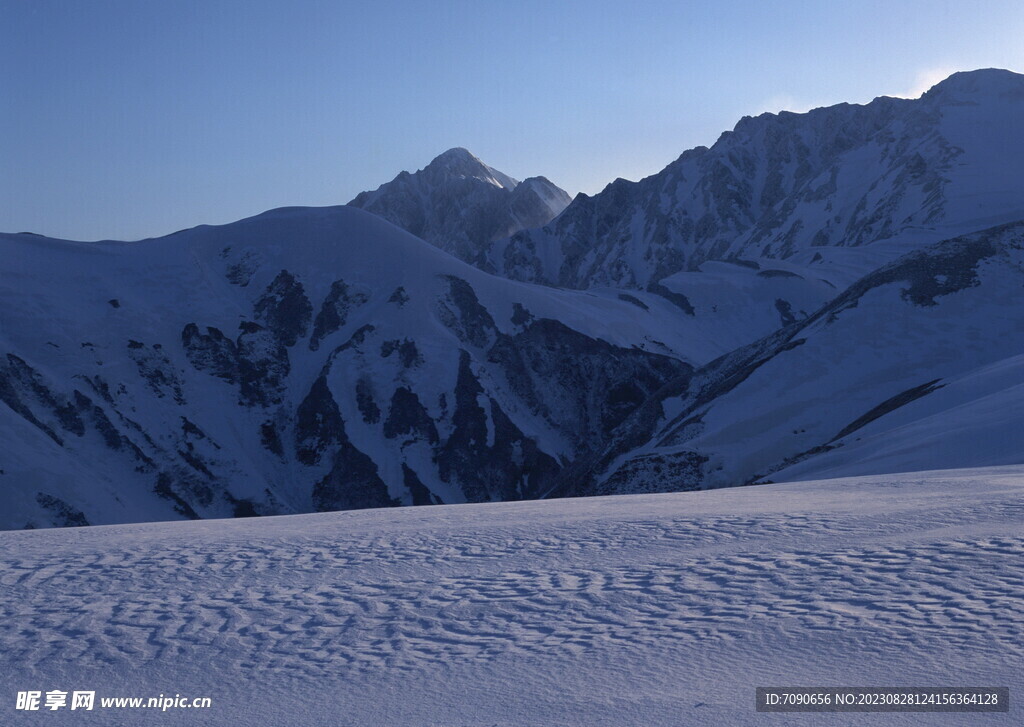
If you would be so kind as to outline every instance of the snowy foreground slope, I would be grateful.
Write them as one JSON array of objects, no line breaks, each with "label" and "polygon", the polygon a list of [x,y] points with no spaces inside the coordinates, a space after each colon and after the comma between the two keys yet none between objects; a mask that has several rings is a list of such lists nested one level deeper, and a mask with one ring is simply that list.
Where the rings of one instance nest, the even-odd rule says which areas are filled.
[{"label": "snowy foreground slope", "polygon": [[[0,533],[0,721],[5,725],[509,725],[1008,725],[1021,723],[1024,598],[1024,466],[893,475],[689,493],[362,511],[244,520],[171,523]],[[1010,714],[875,714],[773,715],[754,712],[754,688],[758,686],[1010,686]],[[95,690],[98,696],[211,696],[210,710],[119,710],[31,713],[14,710],[17,690]]]}]

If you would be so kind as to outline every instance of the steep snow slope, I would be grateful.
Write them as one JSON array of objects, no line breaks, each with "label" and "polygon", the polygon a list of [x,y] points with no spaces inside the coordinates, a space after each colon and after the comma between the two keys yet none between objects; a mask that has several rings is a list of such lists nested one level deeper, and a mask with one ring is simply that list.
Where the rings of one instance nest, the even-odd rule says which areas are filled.
[{"label": "steep snow slope", "polygon": [[[691,493],[304,515],[252,520],[158,524],[0,533],[0,720],[5,724],[316,726],[493,725],[502,727],[776,725],[1019,725],[1024,594],[1024,542],[1020,530],[1024,469],[1016,468],[922,473]],[[755,686],[1010,686],[1012,712],[1000,714],[756,714]],[[18,690],[96,690],[94,711],[16,712]],[[210,709],[157,711],[101,708],[103,697],[161,695],[212,698]]]},{"label": "steep snow slope", "polygon": [[938,468],[1024,462],[1024,410],[1017,406],[1023,381],[1019,356],[1024,347],[1024,318],[1017,307],[1024,284],[1024,222],[959,237],[909,254],[861,279],[809,318],[712,362],[690,376],[681,396],[648,403],[620,427],[610,447],[578,463],[561,491],[568,494],[658,491],[738,485],[784,471],[786,477],[882,472],[911,467]]},{"label": "steep snow slope", "polygon": [[1,235],[0,424],[0,528],[296,512],[407,504],[517,499],[544,495],[567,460],[590,448],[666,381],[687,374],[685,335],[667,325],[680,311],[668,302],[645,308],[611,294],[567,292],[507,281],[482,273],[361,209],[281,209],[222,227],[202,227],[139,243],[75,243],[25,235]]},{"label": "steep snow slope", "polygon": [[618,179],[593,198],[581,194],[557,219],[542,229],[523,231],[490,247],[487,262],[504,276],[580,288],[599,286],[645,288],[680,270],[695,271],[705,260],[746,259],[794,259],[805,264],[816,258],[827,266],[831,249],[867,246],[898,237],[927,243],[1024,217],[1024,148],[1019,131],[1024,125],[1024,76],[993,69],[955,74],[916,100],[881,97],[866,105],[842,104],[801,114],[786,112],[744,118],[711,147],[689,150],[658,174],[636,183]]},{"label": "steep snow slope", "polygon": [[707,261],[695,272],[679,272],[664,279],[650,290],[618,294],[650,301],[664,298],[676,303],[683,313],[675,324],[681,331],[686,330],[687,350],[692,359],[704,363],[757,340],[791,323],[805,319],[844,288],[831,281],[845,277],[841,273],[819,270],[812,266],[795,265],[788,262],[767,261],[763,266],[751,261],[729,262]]},{"label": "steep snow slope", "polygon": [[940,464],[960,467],[983,462],[992,465],[1014,464],[1024,460],[1024,427],[1021,420],[1024,409],[1024,356],[1018,355],[972,371],[968,374],[945,381],[942,387],[893,411],[889,414],[864,425],[854,438],[846,438],[844,445],[777,472],[771,478],[778,480],[799,480],[838,475],[848,476],[889,472],[902,468],[919,469]]},{"label": "steep snow slope", "polygon": [[393,180],[373,191],[360,193],[349,205],[367,210],[466,261],[475,262],[488,243],[527,228],[541,227],[558,215],[570,202],[568,194],[543,177],[532,177],[521,183],[490,167],[463,148],[455,148],[444,152],[423,169],[414,173],[402,172]]}]

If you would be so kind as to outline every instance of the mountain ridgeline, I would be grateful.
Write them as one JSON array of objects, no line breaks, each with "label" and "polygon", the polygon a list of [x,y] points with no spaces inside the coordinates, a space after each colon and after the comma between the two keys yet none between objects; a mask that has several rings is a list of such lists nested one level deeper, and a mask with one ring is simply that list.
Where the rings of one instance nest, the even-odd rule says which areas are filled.
[{"label": "mountain ridgeline", "polygon": [[649,289],[677,271],[697,271],[705,261],[765,258],[804,261],[826,255],[830,249],[869,246],[908,235],[933,243],[957,233],[1024,217],[1024,150],[1018,133],[1024,126],[1024,76],[998,69],[955,74],[916,100],[882,97],[864,105],[841,104],[800,114],[785,112],[744,118],[711,147],[690,149],[659,173],[635,183],[620,179],[592,198],[581,194],[554,222],[540,229],[522,231],[487,248],[487,264],[504,277],[576,288],[604,286]]},{"label": "mountain ridgeline", "polygon": [[1024,230],[1024,77],[1003,70],[957,73],[918,99],[879,98],[869,103],[745,118],[710,148],[690,149],[661,172],[638,182],[615,181],[599,194],[572,199],[541,176],[519,183],[459,148],[340,207],[279,209],[225,226],[205,226],[142,242],[77,243],[24,234],[2,234],[0,309],[0,528],[25,528],[700,489],[794,479],[1020,463],[1024,446]]}]

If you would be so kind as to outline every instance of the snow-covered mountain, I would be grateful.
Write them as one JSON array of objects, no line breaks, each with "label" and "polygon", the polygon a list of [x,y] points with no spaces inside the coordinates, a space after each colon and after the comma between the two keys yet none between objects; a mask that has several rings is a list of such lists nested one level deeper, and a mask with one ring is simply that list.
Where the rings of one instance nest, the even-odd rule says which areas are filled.
[{"label": "snow-covered mountain", "polygon": [[1019,463],[1024,449],[1024,319],[1016,308],[1024,282],[1024,77],[1001,70],[955,74],[917,100],[894,99],[746,119],[711,148],[689,151],[659,175],[572,202],[542,177],[518,183],[457,148],[344,207],[279,209],[228,225],[206,226],[136,243],[76,243],[23,234],[0,237],[0,528],[34,527],[705,488],[774,480]]},{"label": "snow-covered mountain", "polygon": [[969,466],[1021,463],[1024,448],[1024,317],[1019,308],[1024,282],[1024,221],[944,241],[908,254],[861,279],[807,319],[720,358],[688,375],[680,396],[655,397],[620,427],[611,446],[575,464],[572,473],[564,477],[562,494],[593,494],[709,488],[771,480]]},{"label": "snow-covered mountain", "polygon": [[500,279],[471,267],[369,213],[348,206],[318,209],[286,208],[221,227],[202,227],[138,243],[76,243],[23,234],[1,236],[0,427],[0,528],[300,512],[380,506],[535,498],[547,494],[565,463],[592,447],[664,383],[692,370],[683,355],[687,341],[666,323],[679,312],[669,303],[646,308],[612,294],[562,291]]},{"label": "snow-covered mountain", "polygon": [[[487,264],[506,277],[576,288],[605,286],[648,289],[676,272],[697,270],[704,261],[769,258],[828,267],[833,257],[850,258],[844,248],[862,248],[893,240],[920,245],[1024,217],[1024,149],[1019,132],[1024,126],[1024,76],[1000,69],[956,73],[915,100],[881,97],[865,105],[841,104],[800,114],[787,112],[744,118],[710,148],[699,147],[686,152],[659,173],[635,183],[618,179],[593,198],[581,194],[553,223],[496,242],[487,250]],[[883,244],[872,259],[875,265],[894,252]]]},{"label": "snow-covered mountain", "polygon": [[366,210],[383,218],[465,261],[479,263],[481,253],[490,242],[527,228],[541,227],[556,217],[570,202],[569,195],[544,177],[532,177],[520,182],[490,167],[463,148],[453,148],[440,155],[423,169],[413,173],[403,171],[393,180],[372,191],[362,193],[347,204]]}]

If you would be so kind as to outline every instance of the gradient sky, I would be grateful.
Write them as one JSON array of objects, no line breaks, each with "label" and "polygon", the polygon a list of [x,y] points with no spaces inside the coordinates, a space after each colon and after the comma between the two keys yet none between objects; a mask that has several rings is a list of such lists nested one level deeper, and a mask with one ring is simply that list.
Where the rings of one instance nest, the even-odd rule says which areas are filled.
[{"label": "gradient sky", "polygon": [[689,147],[711,144],[742,116],[892,95],[915,96],[954,70],[996,66],[1024,71],[1024,5],[1017,0],[993,2],[889,1],[662,2],[433,0],[363,2],[111,0],[0,0],[0,231],[27,231],[74,239],[138,239],[204,223],[224,223],[283,205],[337,205],[390,179],[402,169],[417,170],[447,148],[464,145],[488,164],[518,178],[542,174],[571,192],[597,192],[616,177],[635,179],[657,172]]}]

